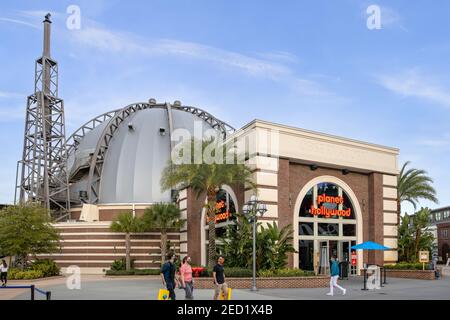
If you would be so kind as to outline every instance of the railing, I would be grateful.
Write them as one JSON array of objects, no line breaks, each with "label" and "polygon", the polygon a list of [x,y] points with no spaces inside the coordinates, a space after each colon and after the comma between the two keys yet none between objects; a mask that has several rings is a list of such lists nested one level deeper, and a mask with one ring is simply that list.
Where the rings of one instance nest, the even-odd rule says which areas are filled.
[{"label": "railing", "polygon": [[30,289],[30,296],[31,300],[35,300],[35,292],[37,292],[46,296],[46,300],[51,300],[51,292],[49,291],[45,291],[35,287],[35,285],[23,286],[17,285],[19,286],[10,286],[0,287],[0,289]]}]

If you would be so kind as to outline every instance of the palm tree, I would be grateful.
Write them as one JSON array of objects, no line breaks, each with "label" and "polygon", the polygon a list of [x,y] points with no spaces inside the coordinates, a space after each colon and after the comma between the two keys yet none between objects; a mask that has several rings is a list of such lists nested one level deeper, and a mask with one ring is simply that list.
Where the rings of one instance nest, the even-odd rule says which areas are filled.
[{"label": "palm tree", "polygon": [[413,217],[413,222],[414,246],[414,255],[417,259],[419,251],[423,248],[420,247],[421,241],[424,238],[429,234],[427,227],[430,221],[430,209],[426,208],[421,208]]},{"label": "palm tree", "polygon": [[432,185],[433,181],[430,177],[428,177],[426,171],[413,168],[407,169],[406,167],[411,163],[408,161],[403,165],[398,178],[397,189],[397,197],[398,219],[398,225],[400,225],[401,203],[404,201],[410,202],[416,210],[419,199],[424,199],[429,200],[435,203],[439,203],[436,197],[436,192]]},{"label": "palm tree", "polygon": [[125,233],[126,247],[126,270],[131,270],[131,261],[130,257],[131,245],[131,234],[134,233],[141,232],[143,229],[142,221],[140,218],[133,216],[132,211],[127,211],[119,214],[117,218],[113,221],[110,227],[111,231]]},{"label": "palm tree", "polygon": [[[215,228],[216,200],[217,194],[223,185],[235,185],[237,184],[250,186],[251,188],[255,187],[252,177],[252,173],[250,168],[243,164],[238,163],[239,156],[234,153],[231,156],[230,150],[235,146],[225,145],[220,145],[213,138],[203,141],[189,140],[187,147],[191,150],[189,159],[182,164],[169,163],[164,170],[161,181],[162,189],[167,190],[177,187],[181,189],[189,187],[196,193],[197,198],[206,193],[206,200],[205,208],[207,212],[209,231],[208,254],[208,267],[214,267],[216,252],[215,237],[216,239]],[[220,153],[226,161],[209,161],[203,157],[200,162],[195,156],[196,149],[200,149],[202,155],[208,154],[215,159],[220,158]]]},{"label": "palm tree", "polygon": [[411,230],[411,220],[410,216],[406,214],[401,219],[401,223],[399,226],[398,245],[399,261],[404,261],[408,262],[411,261],[411,249],[413,245],[414,241],[413,236]]},{"label": "palm tree", "polygon": [[400,261],[413,262],[417,262],[418,254],[420,250],[425,250],[432,251],[434,237],[427,227],[430,220],[430,209],[426,208],[422,208],[412,216],[406,215],[402,217],[402,222],[399,228],[398,248]]},{"label": "palm tree", "polygon": [[161,264],[163,264],[165,260],[166,256],[167,240],[167,234],[168,230],[173,229],[179,229],[183,225],[185,221],[181,219],[180,209],[176,205],[172,203],[157,203],[145,209],[143,219],[144,231],[149,231],[152,229],[159,229],[161,233]]}]

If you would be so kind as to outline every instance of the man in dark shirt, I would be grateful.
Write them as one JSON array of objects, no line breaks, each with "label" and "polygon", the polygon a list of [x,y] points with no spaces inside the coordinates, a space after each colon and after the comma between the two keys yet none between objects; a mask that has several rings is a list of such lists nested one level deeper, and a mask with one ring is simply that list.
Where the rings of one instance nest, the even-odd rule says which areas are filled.
[{"label": "man in dark shirt", "polygon": [[163,286],[165,286],[169,292],[169,299],[174,300],[176,299],[175,290],[174,292],[175,284],[175,279],[176,267],[174,263],[175,261],[175,256],[172,252],[167,255],[168,259],[163,265],[161,269],[161,273],[160,273],[162,281]]},{"label": "man in dark shirt", "polygon": [[214,299],[215,300],[217,300],[220,294],[222,291],[226,301],[228,298],[228,287],[225,281],[224,267],[223,266],[224,262],[224,258],[221,256],[219,256],[218,261],[218,263],[214,266],[213,271],[213,277],[215,286]]}]

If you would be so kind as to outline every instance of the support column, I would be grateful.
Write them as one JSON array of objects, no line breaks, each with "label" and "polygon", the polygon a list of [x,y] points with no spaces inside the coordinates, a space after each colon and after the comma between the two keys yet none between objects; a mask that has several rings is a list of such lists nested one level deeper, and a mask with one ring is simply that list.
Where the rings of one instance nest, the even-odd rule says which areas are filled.
[{"label": "support column", "polygon": [[[376,242],[380,244],[384,244],[384,234],[383,230],[384,226],[383,221],[383,180],[382,174],[378,173],[372,173],[369,177],[369,235],[368,240]],[[383,251],[368,251],[368,263],[371,264],[383,265],[384,261],[384,255]]]}]

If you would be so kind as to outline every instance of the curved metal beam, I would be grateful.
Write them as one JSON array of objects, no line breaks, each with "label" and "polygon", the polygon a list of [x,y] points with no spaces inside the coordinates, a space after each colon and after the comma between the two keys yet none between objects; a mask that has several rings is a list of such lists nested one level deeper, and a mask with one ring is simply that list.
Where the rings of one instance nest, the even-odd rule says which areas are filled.
[{"label": "curved metal beam", "polygon": [[236,131],[233,127],[226,123],[218,119],[209,113],[199,108],[188,106],[172,106],[172,108],[175,108],[184,111],[189,112],[197,116],[212,126],[212,128],[217,129],[219,129],[224,135],[225,139],[227,135],[232,133]]},{"label": "curved metal beam", "polygon": [[112,118],[117,112],[122,109],[117,109],[102,114],[90,120],[77,129],[66,141],[66,153],[68,157],[75,147],[80,143],[79,142],[85,135],[96,127],[104,122]]}]

